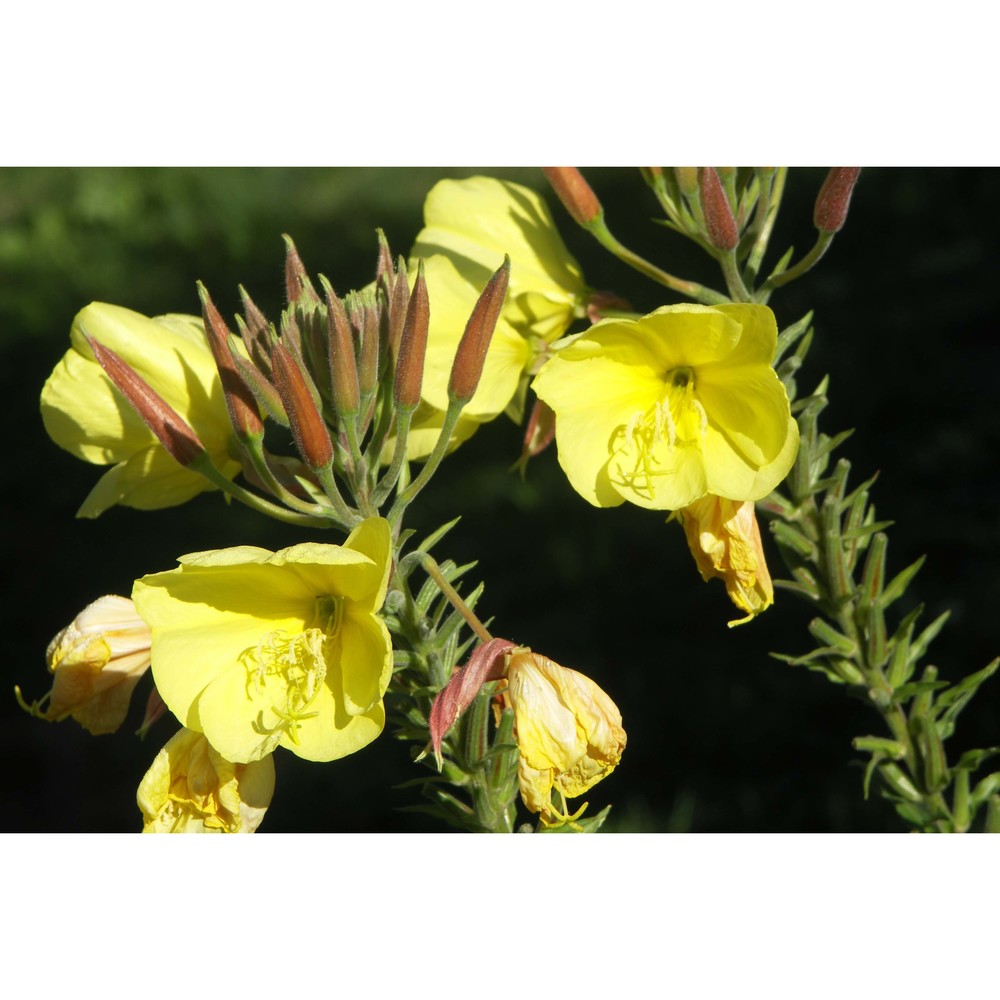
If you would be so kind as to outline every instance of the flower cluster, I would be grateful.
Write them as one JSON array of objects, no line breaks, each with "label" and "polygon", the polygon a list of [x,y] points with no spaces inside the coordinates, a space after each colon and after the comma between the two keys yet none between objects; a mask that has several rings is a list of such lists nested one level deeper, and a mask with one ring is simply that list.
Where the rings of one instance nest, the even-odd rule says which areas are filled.
[{"label": "flower cluster", "polygon": [[[785,389],[772,366],[778,333],[773,313],[764,305],[740,303],[666,305],[645,316],[600,318],[587,330],[564,337],[575,319],[598,315],[588,306],[601,300],[584,286],[578,265],[565,248],[542,200],[523,187],[483,177],[441,182],[425,203],[425,228],[418,237],[414,251],[428,256],[428,281],[462,309],[480,276],[506,252],[511,258],[510,293],[485,365],[486,376],[467,413],[476,420],[489,420],[504,410],[520,419],[528,384],[554,420],[559,462],[573,488],[593,506],[610,507],[629,502],[648,509],[676,511],[683,524],[705,523],[708,510],[731,526],[733,504],[740,508],[739,527],[727,529],[729,538],[743,538],[743,547],[725,544],[712,550],[710,575],[699,560],[702,576],[721,575],[732,598],[751,618],[773,601],[753,507],[786,477],[797,455],[799,436]],[[555,168],[549,177],[576,220],[586,227],[600,218],[600,208],[575,174]],[[431,323],[428,358],[447,358],[453,346],[446,331],[455,325]],[[432,363],[423,395],[427,405],[439,409],[444,405],[441,377]],[[526,453],[540,450],[545,416],[536,409],[526,437]],[[744,548],[756,553],[749,583]]]}]

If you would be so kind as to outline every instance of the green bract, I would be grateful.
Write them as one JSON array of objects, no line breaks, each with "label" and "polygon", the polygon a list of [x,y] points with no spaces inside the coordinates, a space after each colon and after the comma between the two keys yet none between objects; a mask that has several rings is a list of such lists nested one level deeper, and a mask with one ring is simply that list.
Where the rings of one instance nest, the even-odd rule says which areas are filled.
[{"label": "green bract", "polygon": [[240,471],[240,464],[230,457],[228,447],[233,435],[218,372],[203,331],[202,321],[195,316],[173,315],[150,318],[119,306],[93,302],[76,315],[71,330],[72,346],[47,379],[41,395],[41,413],[47,433],[61,447],[91,464],[114,465],[100,479],[79,509],[79,516],[95,517],[116,503],[145,510],[177,505],[214,486],[173,459],[116,388],[95,359],[85,334],[116,353],[137,373],[189,424],[207,449],[216,467],[231,479]]},{"label": "green bract", "polygon": [[134,585],[133,600],[152,631],[152,670],[157,689],[168,707],[186,727],[202,734],[225,759],[241,763],[259,759],[281,745],[307,760],[329,761],[359,750],[380,735],[386,721],[382,700],[393,669],[389,632],[376,613],[384,601],[391,558],[389,522],[377,517],[362,522],[342,545],[303,543],[275,552],[248,546],[184,555],[178,569],[144,577]]},{"label": "green bract", "polygon": [[756,500],[769,494],[788,473],[798,449],[798,432],[784,387],[771,366],[778,332],[772,311],[761,305],[728,304],[719,306],[681,305],[664,307],[638,320],[603,320],[562,347],[534,378],[533,389],[555,412],[559,461],[574,488],[593,505],[607,507],[629,501],[646,508],[676,510],[709,493],[735,501]]}]

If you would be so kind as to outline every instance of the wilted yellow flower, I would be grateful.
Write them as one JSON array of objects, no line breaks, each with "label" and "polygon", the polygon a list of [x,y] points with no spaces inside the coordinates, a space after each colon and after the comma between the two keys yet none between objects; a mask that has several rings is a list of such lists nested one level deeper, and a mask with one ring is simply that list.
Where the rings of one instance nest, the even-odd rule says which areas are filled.
[{"label": "wilted yellow flower", "polygon": [[764,498],[787,475],[796,455],[799,437],[785,390],[771,364],[778,334],[773,313],[764,305],[728,304],[719,306],[681,305],[664,307],[638,320],[603,320],[559,349],[536,377],[531,387],[556,414],[556,438],[560,463],[574,488],[595,506],[615,506],[626,500],[647,508],[677,510],[709,493],[740,501]]},{"label": "wilted yellow flower", "polygon": [[489,348],[479,387],[462,415],[484,422],[507,410],[518,420],[523,410],[527,381],[547,354],[547,345],[563,335],[574,318],[583,316],[587,293],[579,267],[560,238],[544,200],[527,187],[487,177],[474,177],[464,180],[442,180],[428,194],[424,207],[425,227],[418,236],[411,255],[425,258],[425,273],[431,308],[423,397],[434,408],[446,410],[448,382],[456,349],[476,299],[507,254],[512,261],[507,296]]},{"label": "wilted yellow flower", "polygon": [[143,815],[143,833],[253,833],[260,824],[272,798],[275,780],[273,759],[269,757],[246,764],[234,764],[224,759],[201,734],[183,729],[174,735],[157,755],[138,787],[137,803]]},{"label": "wilted yellow flower", "polygon": [[689,546],[703,579],[707,581],[714,577],[722,577],[729,597],[735,605],[746,613],[746,617],[729,622],[730,626],[745,623],[774,603],[773,587],[763,551],[760,532],[753,503],[749,501],[739,502],[708,495],[677,512],[683,526]]},{"label": "wilted yellow flower", "polygon": [[386,721],[382,698],[392,673],[392,648],[387,628],[376,613],[384,601],[391,558],[389,522],[377,517],[362,522],[342,545],[303,543],[276,552],[245,546],[182,556],[179,569],[144,577],[135,584],[133,600],[152,630],[152,669],[158,692],[184,726],[203,734],[225,759],[244,763],[262,758],[281,745],[307,760],[328,761],[360,750],[380,734]]},{"label": "wilted yellow flower", "polygon": [[15,688],[18,699],[23,707],[37,717],[50,721],[60,721],[71,716],[95,736],[116,731],[126,717],[132,693],[138,681],[150,665],[150,629],[139,616],[132,601],[123,597],[109,595],[100,598],[89,605],[49,643],[46,654],[49,669],[54,675],[52,689],[43,698],[29,706],[24,702],[19,689]]},{"label": "wilted yellow flower", "polygon": [[552,791],[557,791],[564,799],[579,796],[613,771],[619,762],[627,741],[619,710],[605,692],[588,677],[527,649],[522,649],[511,654],[508,663],[508,685],[504,697],[514,713],[515,734],[520,753],[519,774],[521,796],[528,809],[541,815],[543,822],[551,824],[571,821],[564,804],[552,803]]},{"label": "wilted yellow flower", "polygon": [[103,475],[80,508],[78,516],[95,517],[116,503],[145,510],[181,504],[204,490],[217,488],[197,473],[185,468],[169,455],[145,423],[120,394],[93,355],[84,335],[112,350],[133,369],[190,425],[207,449],[217,468],[232,479],[240,470],[240,464],[229,455],[229,445],[234,436],[215,363],[205,337],[202,320],[194,316],[172,315],[150,318],[118,306],[94,302],[76,315],[71,330],[71,347],[48,378],[41,393],[41,413],[47,433],[58,445],[87,462],[114,466]]}]

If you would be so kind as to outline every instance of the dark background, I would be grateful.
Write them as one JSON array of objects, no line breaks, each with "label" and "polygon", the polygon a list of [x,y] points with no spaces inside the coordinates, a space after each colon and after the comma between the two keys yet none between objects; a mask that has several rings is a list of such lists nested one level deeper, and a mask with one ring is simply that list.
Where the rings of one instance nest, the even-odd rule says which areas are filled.
[{"label": "dark background", "polygon": [[[173,728],[163,719],[141,747],[135,738],[149,681],[140,684],[128,722],[113,736],[92,737],[71,720],[53,725],[28,718],[14,703],[15,682],[31,701],[49,688],[43,653],[51,636],[101,593],[129,593],[134,577],[172,567],[181,553],[244,543],[278,549],[308,536],[206,494],[179,508],[147,513],[116,507],[94,522],[72,515],[102,471],[62,452],[45,435],[38,412],[40,386],[65,350],[73,314],[93,299],[114,302],[147,314],[199,311],[194,281],[204,280],[224,313],[236,312],[241,281],[272,318],[282,306],[283,231],[292,234],[311,273],[323,271],[340,291],[366,284],[374,274],[375,226],[382,226],[396,252],[407,252],[420,226],[422,198],[438,177],[490,173],[546,190],[538,170],[228,169],[0,169],[0,366],[6,417],[2,539],[4,664],[0,700],[6,780],[0,829],[15,831],[130,831],[140,828],[134,788]],[[635,508],[593,509],[570,490],[551,451],[533,462],[525,483],[505,471],[520,451],[519,428],[502,418],[483,429],[448,461],[415,510],[414,527],[427,530],[462,513],[445,551],[460,561],[476,559],[487,588],[479,610],[495,619],[495,630],[593,676],[620,705],[629,739],[621,767],[588,796],[593,808],[615,803],[607,829],[626,831],[878,831],[903,829],[890,807],[876,798],[864,802],[853,736],[881,733],[879,716],[818,675],[774,661],[767,653],[808,651],[808,610],[787,594],[753,624],[730,632],[724,623],[735,615],[720,582],[701,583],[680,531],[657,514]],[[771,302],[782,327],[814,307],[817,336],[799,382],[804,393],[829,372],[831,402],[821,425],[829,432],[857,428],[840,453],[852,460],[854,483],[880,470],[873,494],[880,518],[891,518],[889,557],[892,572],[926,552],[929,560],[899,609],[925,602],[925,623],[947,608],[953,616],[928,658],[951,680],[982,666],[999,652],[997,474],[997,260],[998,174],[995,170],[871,168],[862,173],[846,227],[816,271],[778,292]],[[442,829],[434,821],[403,810],[415,793],[393,787],[416,775],[406,747],[388,733],[357,755],[321,767],[276,753],[277,789],[263,831],[426,831]],[[618,238],[672,272],[719,286],[713,267],[686,241],[649,221],[657,206],[634,170],[587,170]],[[550,198],[560,228],[591,286],[616,290],[644,311],[673,300],[587,240]],[[793,170],[767,263],[792,242],[802,252],[812,243],[811,205],[825,172]],[[963,713],[950,752],[1000,743],[1000,691],[994,678]],[[778,556],[766,537],[773,572],[779,576]]]}]

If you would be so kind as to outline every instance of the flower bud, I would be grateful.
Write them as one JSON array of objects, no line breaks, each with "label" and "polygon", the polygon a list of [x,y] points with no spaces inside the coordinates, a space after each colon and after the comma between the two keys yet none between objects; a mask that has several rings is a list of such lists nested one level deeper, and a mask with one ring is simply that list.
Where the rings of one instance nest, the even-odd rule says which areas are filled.
[{"label": "flower bud", "polygon": [[709,166],[698,169],[699,189],[707,236],[712,246],[719,250],[728,251],[734,250],[739,241],[739,232],[732,210],[717,171]]},{"label": "flower bud", "polygon": [[427,289],[424,277],[423,260],[418,264],[418,273],[408,304],[397,357],[394,390],[395,407],[405,409],[415,409],[420,400],[430,315]]},{"label": "flower bud", "polygon": [[250,357],[267,378],[271,377],[270,351],[274,338],[268,320],[250,297],[244,287],[240,284],[239,289],[246,319],[245,323],[238,318],[238,327]]},{"label": "flower bud", "polygon": [[578,169],[573,167],[544,167],[543,172],[562,203],[573,219],[583,227],[589,226],[603,215],[603,209],[595,194]]},{"label": "flower bud", "polygon": [[674,167],[674,173],[678,186],[683,194],[689,198],[693,198],[698,194],[699,188],[698,167]]},{"label": "flower bud", "polygon": [[253,833],[261,823],[273,796],[274,784],[274,763],[271,755],[247,764],[234,764],[221,757],[202,734],[184,728],[174,735],[157,755],[137,789],[137,803],[143,815],[143,833]]},{"label": "flower bud", "polygon": [[198,282],[198,289],[202,304],[203,318],[207,338],[218,369],[227,406],[234,429],[241,439],[261,438],[263,432],[263,425],[252,393],[237,370],[229,341],[232,334],[217,309],[204,285]]},{"label": "flower bud", "polygon": [[304,265],[290,236],[283,234],[283,238],[286,244],[285,278],[287,299],[290,304],[302,305],[308,308],[314,308],[320,304],[320,300],[309,278]]},{"label": "flower bud", "polygon": [[817,197],[814,210],[814,225],[819,231],[827,233],[837,233],[845,223],[852,193],[862,168],[835,167],[830,169]]},{"label": "flower bud", "polygon": [[60,721],[71,716],[93,735],[115,732],[125,719],[133,690],[150,665],[150,628],[139,616],[131,599],[109,594],[91,603],[71,623],[54,637],[46,651],[48,666],[54,677],[51,691],[30,706],[22,700],[19,688],[14,688],[21,706],[37,717],[50,721]]},{"label": "flower bud", "polygon": [[557,790],[565,797],[576,797],[610,774],[618,764],[626,744],[626,736],[618,708],[601,688],[589,678],[523,647],[508,656],[508,686],[503,699],[514,710],[516,739],[520,751],[519,778],[522,799],[529,810],[540,814],[543,823],[551,826],[572,820],[552,801],[552,791]]},{"label": "flower bud", "polygon": [[730,626],[745,623],[773,604],[773,587],[765,559],[753,502],[738,502],[708,494],[677,512],[703,581],[721,576],[731,601],[746,614],[745,618],[729,622]]},{"label": "flower bud", "polygon": [[507,653],[516,647],[514,643],[504,639],[494,638],[476,647],[465,666],[458,668],[434,700],[429,717],[430,736],[435,756],[440,766],[442,741],[459,717],[475,699],[486,682],[500,679],[504,673]]},{"label": "flower bud", "polygon": [[336,413],[342,417],[356,415],[360,408],[360,393],[354,341],[346,309],[327,279],[321,275],[320,281],[323,288],[327,307],[327,338],[332,396]]},{"label": "flower bud", "polygon": [[167,451],[177,462],[186,467],[207,456],[207,450],[194,432],[169,404],[144,381],[118,354],[85,335],[86,340],[101,367]]},{"label": "flower bud", "polygon": [[282,400],[298,450],[308,465],[314,469],[327,468],[333,460],[333,448],[329,433],[315,400],[315,394],[307,382],[308,377],[287,347],[281,342],[274,344],[271,355],[275,385]]},{"label": "flower bud", "polygon": [[451,371],[448,392],[450,399],[466,402],[472,398],[480,381],[487,354],[507,291],[510,272],[510,257],[505,255],[504,262],[493,275],[476,302],[456,352]]}]

